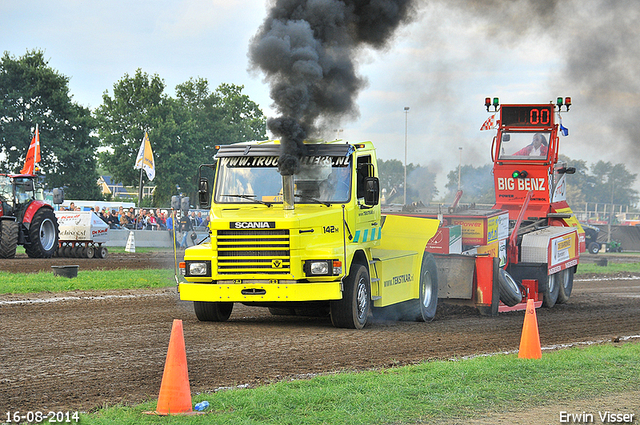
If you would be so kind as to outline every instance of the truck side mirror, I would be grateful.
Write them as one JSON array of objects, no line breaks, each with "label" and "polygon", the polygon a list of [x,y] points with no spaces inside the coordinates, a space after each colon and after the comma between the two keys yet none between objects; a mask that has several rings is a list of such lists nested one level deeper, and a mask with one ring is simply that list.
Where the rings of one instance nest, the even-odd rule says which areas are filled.
[{"label": "truck side mirror", "polygon": [[200,208],[207,209],[210,207],[209,186],[209,182],[207,178],[201,176],[199,183],[198,195]]},{"label": "truck side mirror", "polygon": [[63,188],[54,188],[52,192],[53,202],[55,204],[62,204],[64,201],[64,192]]},{"label": "truck side mirror", "polygon": [[365,188],[364,201],[366,205],[371,206],[379,204],[379,179],[376,177],[365,177]]}]

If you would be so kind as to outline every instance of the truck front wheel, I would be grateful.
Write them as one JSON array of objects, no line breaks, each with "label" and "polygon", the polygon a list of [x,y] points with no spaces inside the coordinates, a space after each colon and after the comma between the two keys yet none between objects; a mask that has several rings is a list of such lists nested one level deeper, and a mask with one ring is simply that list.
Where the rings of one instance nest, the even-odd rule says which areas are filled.
[{"label": "truck front wheel", "polygon": [[330,312],[332,323],[335,327],[355,329],[361,329],[366,325],[371,308],[370,283],[369,274],[367,268],[361,264],[353,263],[349,275],[344,281],[344,286],[341,300],[330,301]]},{"label": "truck front wheel", "polygon": [[194,301],[194,311],[199,321],[204,321],[223,322],[228,320],[233,310],[233,302],[210,302]]}]

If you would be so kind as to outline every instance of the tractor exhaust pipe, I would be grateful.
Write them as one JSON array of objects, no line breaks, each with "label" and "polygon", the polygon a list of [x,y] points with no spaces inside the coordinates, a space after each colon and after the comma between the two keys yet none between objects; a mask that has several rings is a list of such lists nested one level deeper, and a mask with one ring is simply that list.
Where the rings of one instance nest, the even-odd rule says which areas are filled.
[{"label": "tractor exhaust pipe", "polygon": [[294,182],[293,175],[282,175],[283,189],[283,210],[295,210],[294,199]]}]

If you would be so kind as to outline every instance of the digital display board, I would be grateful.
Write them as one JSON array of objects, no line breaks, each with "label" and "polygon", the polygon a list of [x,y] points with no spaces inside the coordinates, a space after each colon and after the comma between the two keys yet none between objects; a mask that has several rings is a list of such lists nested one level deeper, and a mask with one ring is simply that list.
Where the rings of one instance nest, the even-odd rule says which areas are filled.
[{"label": "digital display board", "polygon": [[501,108],[501,126],[512,127],[551,127],[554,123],[554,105],[539,105],[517,106],[511,106],[503,105]]}]

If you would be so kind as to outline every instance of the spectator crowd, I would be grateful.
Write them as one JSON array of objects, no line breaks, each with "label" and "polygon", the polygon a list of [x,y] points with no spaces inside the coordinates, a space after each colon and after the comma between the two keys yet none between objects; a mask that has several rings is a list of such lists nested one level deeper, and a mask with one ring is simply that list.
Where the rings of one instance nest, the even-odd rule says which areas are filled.
[{"label": "spectator crowd", "polygon": [[[127,209],[120,206],[118,210],[114,209],[109,210],[105,207],[95,206],[92,211],[113,229],[146,230],[168,230],[173,231],[174,228],[170,212],[160,209],[139,209],[136,213],[136,209],[132,207]],[[176,215],[176,220],[179,225],[178,231],[185,232],[207,227],[209,219],[208,214],[203,215],[201,211],[191,211],[187,214],[183,214],[179,210]],[[71,211],[81,211],[72,201],[66,210]]]}]

